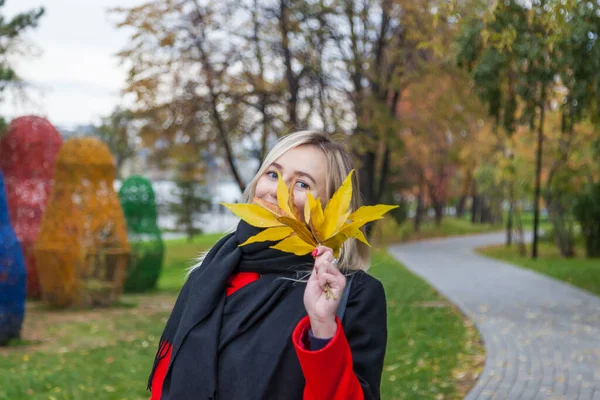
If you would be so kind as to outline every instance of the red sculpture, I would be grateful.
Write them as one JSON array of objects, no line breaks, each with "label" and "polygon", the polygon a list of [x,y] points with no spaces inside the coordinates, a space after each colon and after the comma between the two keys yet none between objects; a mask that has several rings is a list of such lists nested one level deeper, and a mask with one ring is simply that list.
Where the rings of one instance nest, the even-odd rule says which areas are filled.
[{"label": "red sculpture", "polygon": [[10,220],[17,237],[21,243],[25,259],[25,264],[27,272],[27,296],[31,298],[40,298],[40,287],[33,249],[40,227],[41,219],[47,204],[53,182],[56,156],[62,144],[62,139],[60,134],[54,126],[46,119],[35,116],[25,116],[13,120],[9,126],[7,134],[0,139],[0,170],[4,173]]}]

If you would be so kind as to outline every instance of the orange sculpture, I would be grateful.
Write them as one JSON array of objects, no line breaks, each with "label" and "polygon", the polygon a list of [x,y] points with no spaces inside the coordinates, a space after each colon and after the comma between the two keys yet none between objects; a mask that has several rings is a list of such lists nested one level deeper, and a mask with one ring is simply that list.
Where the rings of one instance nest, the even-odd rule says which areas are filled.
[{"label": "orange sculpture", "polygon": [[129,251],[125,221],[118,197],[113,188],[115,173],[114,159],[106,145],[95,138],[86,137],[70,139],[64,143],[57,156],[54,185],[41,226],[35,251],[43,299],[54,306],[63,307],[74,306],[79,307],[108,306],[119,298],[123,288]]}]

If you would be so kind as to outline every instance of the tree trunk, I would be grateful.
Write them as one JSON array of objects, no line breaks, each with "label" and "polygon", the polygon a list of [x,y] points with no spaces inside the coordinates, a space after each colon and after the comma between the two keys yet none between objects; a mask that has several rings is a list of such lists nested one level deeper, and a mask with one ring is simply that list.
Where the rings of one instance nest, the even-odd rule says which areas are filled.
[{"label": "tree trunk", "polygon": [[374,205],[375,203],[374,183],[375,169],[376,158],[375,154],[371,151],[365,151],[360,157],[361,164],[359,180],[360,188],[364,201],[365,205]]},{"label": "tree trunk", "polygon": [[217,126],[217,130],[218,130],[222,145],[225,150],[225,157],[229,166],[235,181],[243,194],[244,190],[245,192],[246,185],[238,171],[235,161],[232,149],[223,123],[218,108],[216,97],[211,94],[211,98],[213,117]]},{"label": "tree trunk", "polygon": [[464,216],[465,208],[467,197],[467,195],[461,195],[458,202],[456,209],[456,217],[461,220]]},{"label": "tree trunk", "polygon": [[444,198],[440,199],[439,193],[435,191],[434,185],[428,184],[429,194],[430,199],[433,207],[434,213],[434,221],[436,226],[440,228],[443,217],[443,213],[445,204]]},{"label": "tree trunk", "polygon": [[444,202],[436,202],[434,203],[435,221],[435,225],[440,228],[443,217]]},{"label": "tree trunk", "polygon": [[480,223],[484,224],[487,223],[493,223],[493,219],[491,206],[490,202],[485,195],[482,195],[481,198],[480,209],[481,215],[480,219]]},{"label": "tree trunk", "polygon": [[478,195],[476,182],[473,178],[471,185],[471,224],[479,223],[481,221],[480,216],[480,196]]},{"label": "tree trunk", "polygon": [[[253,4],[254,8],[252,14],[253,33],[251,39],[254,46],[254,54],[258,65],[259,77],[262,82],[266,81],[265,76],[265,69],[264,60],[260,40],[260,35],[261,25],[258,18],[259,4],[259,0],[254,0]],[[267,144],[268,142],[270,116],[267,110],[270,101],[268,94],[263,91],[260,95],[259,108],[262,119],[262,134],[260,142],[259,165],[256,172],[260,169],[260,165],[266,155],[268,148]]]},{"label": "tree trunk", "polygon": [[288,86],[289,95],[287,103],[288,119],[289,124],[288,129],[292,131],[296,130],[297,124],[297,107],[299,87],[298,76],[293,72],[292,55],[289,42],[289,26],[288,15],[289,9],[287,4],[287,0],[280,0],[280,6],[279,25],[280,29],[282,50],[284,58],[285,71],[286,79]]},{"label": "tree trunk", "polygon": [[424,183],[422,178],[420,178],[419,189],[417,199],[417,205],[415,217],[414,222],[414,230],[416,233],[420,232],[420,229],[422,221],[422,215],[424,211]]},{"label": "tree trunk", "polygon": [[514,199],[514,193],[513,184],[511,181],[509,184],[510,187],[509,192],[509,207],[507,219],[506,230],[506,246],[508,247],[512,246],[513,226],[513,221]]},{"label": "tree trunk", "polygon": [[566,209],[560,202],[560,199],[555,197],[551,198],[546,198],[549,214],[549,216],[552,223],[554,240],[562,256],[566,258],[571,258],[575,256],[575,243],[572,225],[573,224],[565,219]]},{"label": "tree trunk", "polygon": [[515,220],[517,231],[517,241],[519,253],[524,258],[527,254],[527,249],[525,243],[525,239],[523,226],[521,218],[521,214],[520,207],[516,205],[515,210]]},{"label": "tree trunk", "polygon": [[[564,205],[560,186],[555,186],[555,179],[560,169],[568,162],[572,140],[574,135],[573,108],[571,108],[570,118],[567,118],[566,128],[562,133],[559,143],[560,156],[554,161],[549,171],[546,183],[546,193],[545,198],[549,215],[553,228],[553,233],[555,242],[563,257],[570,258],[575,256],[575,238],[573,221],[568,218],[569,213],[568,207]],[[567,102],[572,105],[572,98]]]},{"label": "tree trunk", "polygon": [[380,174],[379,185],[377,193],[374,200],[374,204],[380,203],[383,197],[385,191],[389,169],[390,159],[390,152],[391,154],[390,146],[386,144],[385,147]]},{"label": "tree trunk", "polygon": [[471,215],[471,223],[475,224],[477,223],[481,223],[481,201],[480,196],[474,193],[472,196]]},{"label": "tree trunk", "polygon": [[506,247],[508,247],[512,246],[512,242],[513,218],[513,214],[514,202],[511,200],[509,200],[508,212],[508,216],[506,220]]},{"label": "tree trunk", "polygon": [[[540,204],[541,186],[542,156],[544,134],[543,127],[544,129],[545,109],[545,97],[543,94],[540,109],[540,115],[538,129],[537,141],[536,164],[535,189],[534,200],[534,220],[533,235],[532,258],[536,260],[538,256],[539,226]],[[545,87],[542,87],[542,93],[545,93]]]},{"label": "tree trunk", "polygon": [[[246,185],[238,171],[234,158],[233,151],[229,139],[229,135],[224,123],[222,114],[219,110],[219,95],[215,87],[213,80],[215,72],[213,66],[210,61],[206,50],[203,46],[203,42],[199,39],[196,44],[196,46],[199,51],[206,79],[206,83],[210,97],[211,112],[213,120],[223,147],[225,151],[225,157],[229,165],[232,174],[242,193],[245,191]],[[202,38],[207,37],[203,31]]]},{"label": "tree trunk", "polygon": [[[375,188],[376,154],[371,151],[366,151],[360,156],[361,166],[359,176],[359,183],[362,196],[365,205],[375,205]],[[371,236],[372,228],[371,230],[372,223],[367,223],[365,228],[367,239]],[[361,132],[357,129],[360,135],[368,135],[364,132]]]},{"label": "tree trunk", "polygon": [[503,206],[504,200],[505,199],[501,198],[496,202],[496,209],[494,221],[494,225],[497,225],[502,226],[503,222]]}]

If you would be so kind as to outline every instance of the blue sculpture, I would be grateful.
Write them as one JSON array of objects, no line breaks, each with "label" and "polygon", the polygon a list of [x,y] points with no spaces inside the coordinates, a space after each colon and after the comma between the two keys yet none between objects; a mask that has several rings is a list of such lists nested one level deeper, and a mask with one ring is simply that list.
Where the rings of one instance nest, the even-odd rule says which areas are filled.
[{"label": "blue sculpture", "polygon": [[21,330],[25,313],[26,279],[26,273],[23,254],[20,244],[10,223],[4,180],[2,174],[0,174],[0,345],[4,345],[11,339],[20,337]]}]

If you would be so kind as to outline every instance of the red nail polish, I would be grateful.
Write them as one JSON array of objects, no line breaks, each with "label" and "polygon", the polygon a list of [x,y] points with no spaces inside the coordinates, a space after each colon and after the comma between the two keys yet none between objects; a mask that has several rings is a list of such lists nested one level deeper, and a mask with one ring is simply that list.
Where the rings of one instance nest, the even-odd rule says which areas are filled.
[{"label": "red nail polish", "polygon": [[318,254],[318,249],[315,248],[312,252],[312,254],[311,252],[312,257],[316,257]]}]

